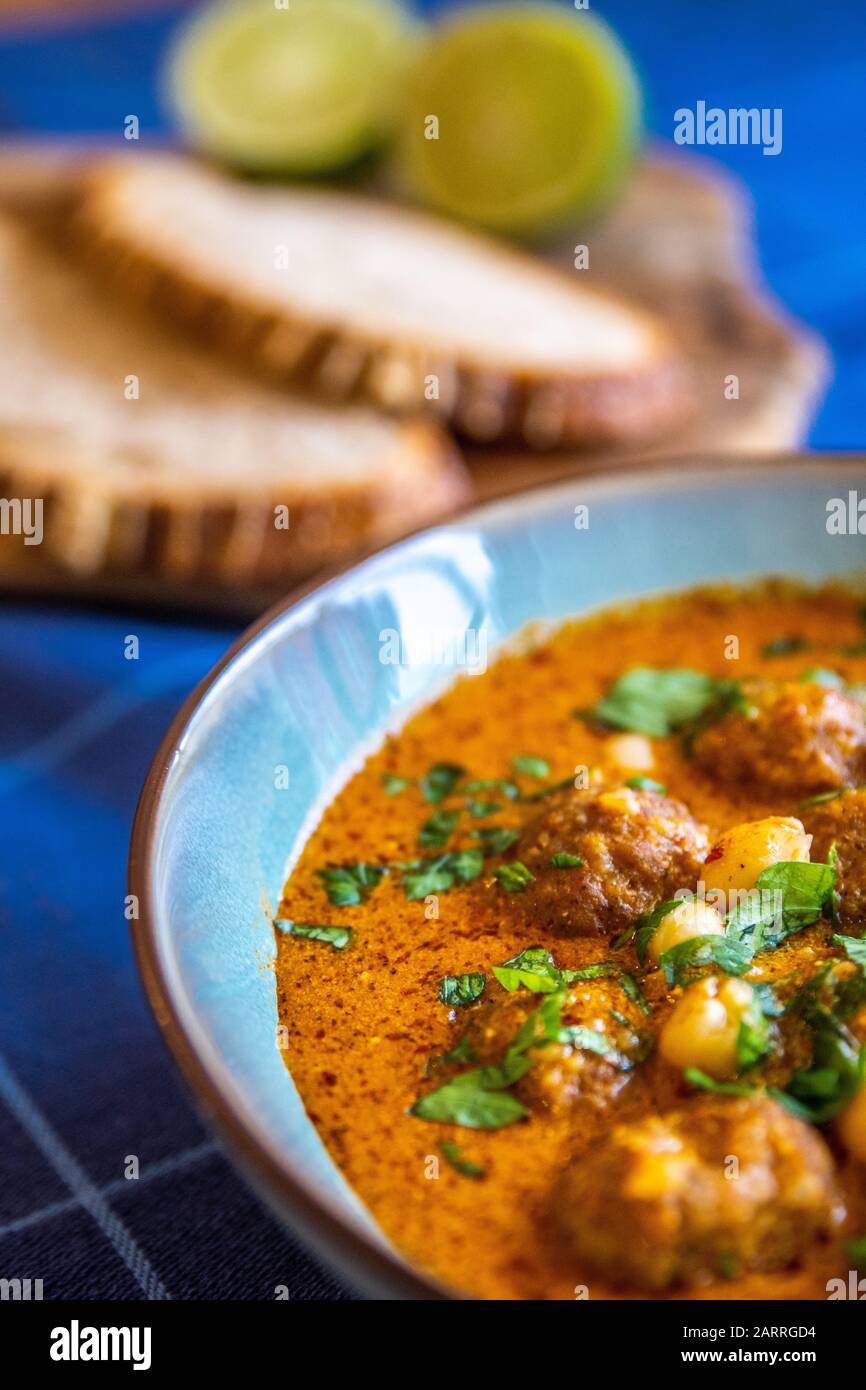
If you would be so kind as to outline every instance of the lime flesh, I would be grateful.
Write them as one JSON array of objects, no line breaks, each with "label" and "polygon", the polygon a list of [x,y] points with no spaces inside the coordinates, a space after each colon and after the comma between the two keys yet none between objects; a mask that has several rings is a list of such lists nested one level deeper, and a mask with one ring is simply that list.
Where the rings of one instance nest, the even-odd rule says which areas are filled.
[{"label": "lime flesh", "polygon": [[415,28],[395,0],[289,0],[288,8],[277,8],[273,0],[226,0],[205,10],[182,30],[168,64],[169,98],[190,141],[207,153],[250,171],[289,174],[329,173],[361,158],[386,139],[398,111],[398,83],[415,51]]},{"label": "lime flesh", "polygon": [[400,153],[400,172],[408,192],[429,206],[501,232],[530,236],[553,228],[569,216],[597,209],[613,193],[627,170],[636,145],[640,120],[640,94],[636,76],[621,46],[601,23],[583,12],[569,12],[549,6],[514,6],[465,10],[433,37],[412,73]]}]

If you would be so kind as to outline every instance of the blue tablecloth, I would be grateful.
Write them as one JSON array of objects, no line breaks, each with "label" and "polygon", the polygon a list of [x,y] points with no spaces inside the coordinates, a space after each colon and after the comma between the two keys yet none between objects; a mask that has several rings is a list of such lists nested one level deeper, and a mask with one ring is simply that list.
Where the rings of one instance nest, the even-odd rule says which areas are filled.
[{"label": "blue tablecloth", "polygon": [[[0,1277],[42,1278],[46,1297],[273,1298],[276,1285],[287,1285],[293,1298],[338,1298],[345,1291],[287,1238],[234,1175],[190,1110],[145,1006],[131,957],[124,908],[126,845],[136,796],[157,743],[182,697],[224,651],[234,629],[5,600],[0,613]],[[689,0],[601,0],[592,7],[619,27],[645,73],[651,129],[670,138],[675,108],[697,103],[782,107],[784,151],[773,159],[752,148],[720,148],[718,154],[754,191],[761,257],[770,284],[794,312],[824,333],[836,358],[836,381],[811,434],[816,447],[849,447],[863,444],[862,406],[866,396],[866,12],[857,0],[767,0],[749,5],[708,5]],[[134,112],[146,137],[163,127],[152,79],[173,16],[164,11],[141,18],[0,33],[0,133],[115,130]],[[139,636],[139,661],[124,659],[124,637]],[[125,1176],[137,1158],[139,1178]]]}]

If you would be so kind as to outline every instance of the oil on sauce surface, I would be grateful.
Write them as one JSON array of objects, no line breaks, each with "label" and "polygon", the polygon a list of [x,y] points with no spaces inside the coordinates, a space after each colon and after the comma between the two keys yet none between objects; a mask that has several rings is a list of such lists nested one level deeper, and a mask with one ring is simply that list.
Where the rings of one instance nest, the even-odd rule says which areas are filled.
[{"label": "oil on sauce surface", "polygon": [[[438,896],[438,918],[429,919],[423,902],[408,902],[396,877],[386,877],[361,905],[339,909],[328,903],[315,869],[328,864],[409,860],[418,855],[417,832],[433,809],[414,785],[395,797],[384,794],[383,773],[419,779],[433,763],[458,762],[475,778],[505,777],[516,754],[547,758],[552,781],[571,777],[576,766],[588,765],[622,781],[605,750],[610,736],[574,717],[574,710],[591,706],[620,674],[635,665],[689,667],[716,676],[799,677],[805,665],[829,666],[850,682],[866,680],[866,656],[841,656],[838,649],[865,637],[856,600],[832,588],[808,594],[780,584],[751,591],[705,590],[597,615],[568,625],[538,649],[499,658],[484,676],[463,679],[386,743],[338,795],[305,848],[285,889],[280,917],[351,925],[356,936],[347,950],[278,934],[277,982],[280,1020],[289,1030],[286,1060],[306,1107],[334,1159],[389,1237],[415,1264],[457,1290],[488,1298],[572,1298],[586,1284],[592,1298],[640,1296],[590,1277],[562,1245],[547,1213],[557,1175],[611,1119],[572,1120],[535,1113],[525,1122],[491,1132],[427,1123],[406,1113],[425,1088],[425,1063],[454,1047],[466,1025],[436,999],[443,975],[487,970],[532,945],[555,945],[556,965],[575,969],[611,957],[610,941],[600,937],[539,941],[537,929],[519,924],[507,894],[492,890],[490,875]],[[678,738],[655,739],[653,775],[715,834],[737,822],[796,812],[791,804],[725,795],[684,756]],[[824,1298],[827,1277],[845,1273],[851,1261],[832,1246],[802,1269],[679,1290],[676,1297]],[[441,1160],[438,1144],[450,1138],[486,1173],[481,1182],[464,1177]],[[783,656],[762,656],[767,641],[793,632],[813,647]],[[791,953],[814,951],[812,934],[785,945],[764,977],[791,966]],[[519,825],[513,805],[479,825]],[[849,1184],[849,1208],[860,1218],[859,1198]],[[728,660],[731,635],[739,641],[739,657]],[[448,845],[473,843],[456,834]]]}]

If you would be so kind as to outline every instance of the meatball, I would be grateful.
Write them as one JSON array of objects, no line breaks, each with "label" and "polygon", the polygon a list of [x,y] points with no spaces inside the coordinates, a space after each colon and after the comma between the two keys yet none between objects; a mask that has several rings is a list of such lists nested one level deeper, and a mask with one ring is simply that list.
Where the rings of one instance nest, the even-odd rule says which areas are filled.
[{"label": "meatball", "polygon": [[866,927],[866,788],[846,792],[831,800],[803,809],[805,828],[814,836],[811,851],[813,861],[826,862],[832,846],[836,845],[838,881],[837,888],[840,919],[845,930],[857,933]]},{"label": "meatball", "polygon": [[866,721],[862,705],[839,689],[809,682],[792,682],[747,687],[748,712],[731,712],[705,730],[695,739],[693,751],[698,763],[717,780],[729,786],[757,784],[770,795],[801,798],[810,794],[835,789],[857,781],[866,767]]},{"label": "meatball", "polygon": [[[576,984],[568,989],[561,1011],[562,1029],[581,1028],[593,1032],[607,1051],[597,1051],[576,1042],[551,1043],[529,1050],[533,1065],[517,1084],[516,1091],[526,1106],[559,1115],[580,1108],[601,1113],[607,1109],[630,1084],[647,1045],[644,1016],[615,979],[600,979]],[[466,1035],[476,1058],[483,1066],[499,1063],[530,1013],[539,1006],[543,996],[522,990],[479,1004]]]},{"label": "meatball", "polygon": [[705,1096],[663,1116],[651,1116],[636,1124],[618,1124],[567,1171],[558,1190],[556,1204],[559,1220],[576,1254],[610,1280],[657,1292],[679,1283],[707,1280],[733,1266],[745,1272],[782,1269],[801,1257],[816,1238],[831,1234],[843,1218],[832,1157],[817,1132],[772,1100],[758,1095],[739,1098]]},{"label": "meatball", "polygon": [[[708,844],[705,828],[695,821],[685,804],[653,791],[594,789],[569,794],[550,805],[524,828],[516,853],[535,878],[519,896],[520,906],[535,924],[566,935],[618,934],[631,925],[638,917],[683,888],[694,888]],[[574,855],[583,862],[579,867],[559,868],[551,861],[556,854]]]}]

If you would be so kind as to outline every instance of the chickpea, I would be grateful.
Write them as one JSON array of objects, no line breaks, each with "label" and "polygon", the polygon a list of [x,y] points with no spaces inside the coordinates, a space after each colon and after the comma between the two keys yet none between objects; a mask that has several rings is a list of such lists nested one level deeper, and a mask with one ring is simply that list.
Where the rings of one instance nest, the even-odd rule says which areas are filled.
[{"label": "chickpea", "polygon": [[842,1143],[857,1161],[866,1163],[866,1086],[863,1086],[838,1118],[836,1128]]},{"label": "chickpea", "polygon": [[647,737],[637,734],[622,734],[610,738],[606,745],[606,751],[610,757],[620,768],[636,773],[646,773],[654,769],[655,759],[651,742]]},{"label": "chickpea", "polygon": [[697,982],[686,990],[663,1027],[659,1037],[659,1050],[665,1061],[680,1069],[696,1067],[720,1082],[735,1077],[739,1069],[737,1043],[741,1020],[754,1003],[754,994],[750,984],[737,978],[710,976]]},{"label": "chickpea", "polygon": [[769,817],[759,821],[740,824],[727,832],[711,847],[703,868],[703,879],[707,892],[747,891],[754,888],[761,872],[772,864],[784,861],[808,862],[812,837],[805,832],[803,824],[797,818]]},{"label": "chickpea", "polygon": [[668,912],[650,939],[647,949],[648,956],[655,964],[659,963],[662,954],[685,941],[695,937],[724,934],[725,928],[723,919],[715,908],[698,899],[685,899],[675,908]]}]

